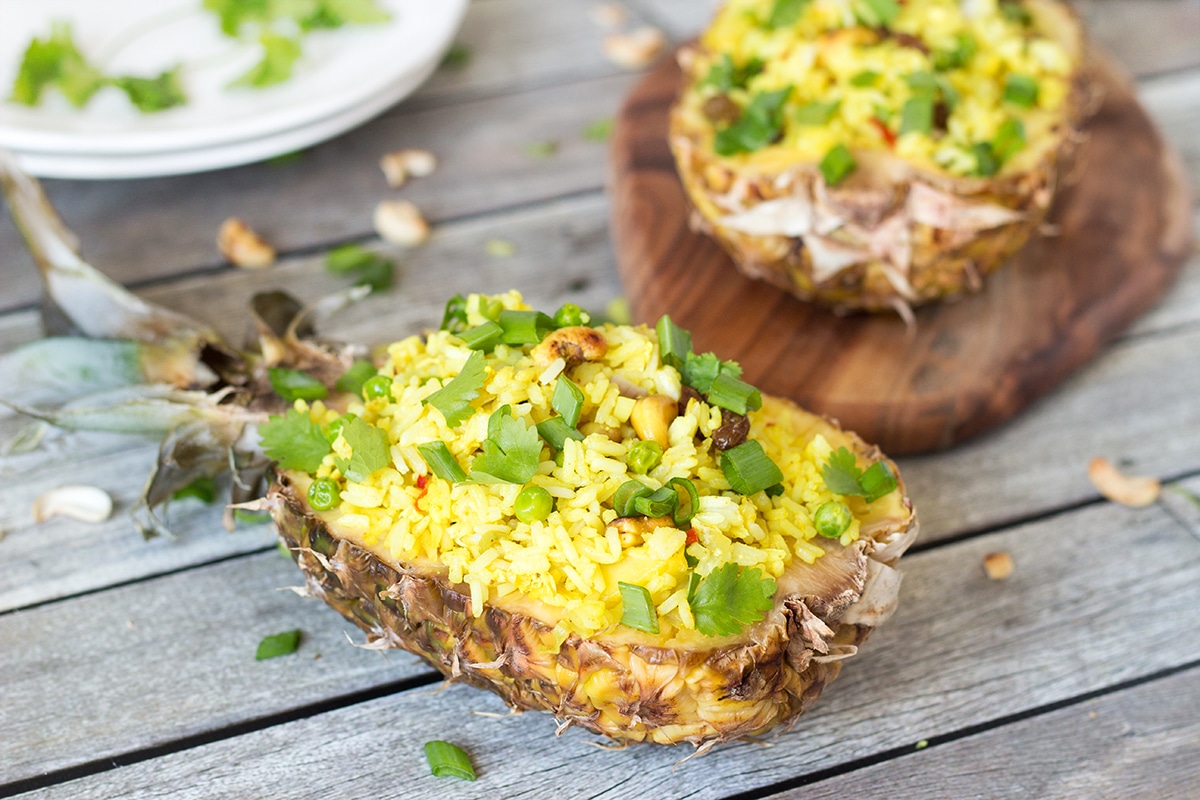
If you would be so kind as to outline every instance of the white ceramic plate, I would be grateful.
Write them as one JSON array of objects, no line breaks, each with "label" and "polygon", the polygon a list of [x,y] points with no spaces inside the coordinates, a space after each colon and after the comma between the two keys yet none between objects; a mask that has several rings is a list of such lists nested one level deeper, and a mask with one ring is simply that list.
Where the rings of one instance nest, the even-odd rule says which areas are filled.
[{"label": "white ceramic plate", "polygon": [[268,136],[232,142],[211,147],[146,154],[108,155],[44,153],[13,151],[24,171],[40,177],[78,179],[127,179],[193,173],[257,162],[301,149],[333,137],[360,124],[382,112],[418,87],[438,65],[440,58],[434,58],[421,70],[413,72],[375,97],[333,116]]},{"label": "white ceramic plate", "polygon": [[0,104],[0,146],[25,154],[142,157],[152,154],[174,154],[284,136],[287,132],[305,128],[332,136],[344,129],[319,124],[337,118],[352,125],[363,120],[351,111],[386,96],[397,102],[395,86],[410,85],[409,92],[425,77],[451,42],[466,9],[467,0],[378,0],[393,16],[389,22],[313,32],[304,38],[304,53],[291,79],[274,87],[230,89],[226,86],[258,60],[257,48],[220,35],[215,15],[202,9],[202,0],[166,0],[154,4],[131,0],[0,0],[0,97],[7,98],[30,38],[48,36],[53,20],[69,20],[81,50],[109,74],[155,75],[181,61],[188,104],[156,114],[141,114],[114,88],[101,89],[84,109],[73,108],[57,91],[47,91],[40,107],[30,108],[7,101]]}]

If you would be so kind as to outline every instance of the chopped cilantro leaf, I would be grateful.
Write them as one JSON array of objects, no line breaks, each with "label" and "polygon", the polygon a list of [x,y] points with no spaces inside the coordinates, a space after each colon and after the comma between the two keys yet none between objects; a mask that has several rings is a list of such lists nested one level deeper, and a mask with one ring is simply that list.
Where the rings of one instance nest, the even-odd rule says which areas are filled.
[{"label": "chopped cilantro leaf", "polygon": [[896,479],[885,461],[879,461],[872,465],[865,472],[857,466],[855,455],[843,446],[832,453],[826,463],[822,466],[821,473],[827,488],[835,494],[861,496],[868,502],[873,502],[897,488]]},{"label": "chopped cilantro leaf", "polygon": [[735,66],[731,58],[727,53],[723,53],[719,59],[711,66],[701,85],[706,86],[712,86],[721,92],[727,92],[735,88],[744,88],[749,80],[761,72],[764,66],[762,60],[752,59],[739,66]]},{"label": "chopped cilantro leaf", "polygon": [[311,474],[316,472],[325,456],[330,452],[331,446],[320,426],[313,421],[308,413],[290,409],[284,416],[274,415],[259,430],[261,442],[265,454],[285,470],[300,470]]},{"label": "chopped cilantro leaf", "polygon": [[301,46],[297,40],[265,29],[259,36],[259,42],[263,50],[263,55],[260,61],[249,70],[230,84],[231,87],[268,87],[285,81],[291,77],[294,65],[301,55]]},{"label": "chopped cilantro leaf", "polygon": [[737,121],[717,132],[714,141],[714,148],[719,155],[725,156],[756,151],[773,143],[779,138],[783,122],[782,107],[791,91],[791,86],[776,91],[759,93],[753,96]]},{"label": "chopped cilantro leaf", "polygon": [[760,621],[772,607],[776,587],[775,580],[763,577],[759,567],[740,570],[736,563],[730,562],[715,569],[699,583],[689,597],[689,604],[693,613],[697,630],[708,636],[737,635],[745,626]]},{"label": "chopped cilantro leaf", "polygon": [[810,0],[775,0],[766,21],[766,27],[773,29],[778,29],[793,25],[798,19]]},{"label": "chopped cilantro leaf", "polygon": [[375,471],[391,464],[390,444],[387,432],[368,423],[357,416],[342,427],[341,434],[353,452],[349,459],[337,458],[335,462],[340,472],[348,479],[359,483],[363,482]]},{"label": "chopped cilantro leaf", "polygon": [[490,416],[488,428],[488,437],[483,443],[483,452],[474,459],[469,477],[470,481],[476,483],[491,483],[504,482],[516,484],[526,484],[537,471],[543,444],[535,426],[528,426],[523,420],[512,417],[510,407],[504,405]]},{"label": "chopped cilantro leaf", "polygon": [[113,79],[113,84],[125,92],[132,104],[142,113],[153,113],[166,110],[186,103],[187,99],[180,80],[180,64],[152,78],[144,78],[133,76],[121,76]]},{"label": "chopped cilantro leaf", "polygon": [[486,378],[486,359],[482,351],[472,351],[458,375],[447,383],[443,387],[422,400],[423,404],[431,405],[443,414],[448,427],[453,428],[457,427],[476,412],[470,403],[477,398]]},{"label": "chopped cilantro leaf", "polygon": [[707,395],[718,375],[723,374],[731,378],[740,378],[742,371],[739,364],[733,361],[723,361],[710,351],[699,355],[689,352],[681,369],[681,378],[685,384],[692,387],[702,394]]},{"label": "chopped cilantro leaf", "polygon": [[854,4],[854,14],[864,26],[875,28],[880,27],[888,27],[899,13],[900,8],[896,0],[858,0]]}]

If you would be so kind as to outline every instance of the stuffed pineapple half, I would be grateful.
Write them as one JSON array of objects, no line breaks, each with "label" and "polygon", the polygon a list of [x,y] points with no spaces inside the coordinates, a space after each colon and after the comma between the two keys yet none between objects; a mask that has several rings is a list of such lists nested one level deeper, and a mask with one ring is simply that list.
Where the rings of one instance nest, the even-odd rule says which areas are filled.
[{"label": "stuffed pineapple half", "polygon": [[1072,11],[1055,0],[728,0],[696,44],[679,54],[684,74],[680,96],[671,111],[669,141],[698,225],[723,246],[741,272],[776,284],[801,298],[842,311],[894,309],[907,316],[911,307],[981,288],[982,278],[1019,249],[1044,219],[1075,138],[1085,103],[1083,31]]},{"label": "stuffed pineapple half", "polygon": [[[165,433],[158,469],[140,509],[144,531],[165,529],[156,507],[193,479],[235,466],[241,491],[269,464],[270,488],[258,506],[272,511],[282,540],[307,576],[309,590],[366,631],[371,642],[417,653],[450,678],[493,690],[515,708],[550,710],[560,721],[625,741],[710,745],[788,723],[808,707],[896,603],[899,584],[895,563],[917,534],[915,515],[893,464],[850,432],[743,383],[736,364],[691,351],[690,336],[664,317],[655,328],[589,324],[586,313],[567,304],[552,317],[530,310],[516,293],[453,300],[440,330],[392,344],[378,363],[354,358],[363,352],[302,337],[306,316],[270,326],[258,312],[260,345],[255,352],[234,351],[208,327],[143,303],[80,261],[36,185],[0,156],[0,181],[40,268],[52,307],[96,339],[59,338],[31,344],[0,359],[0,376],[20,377],[25,412],[56,425]],[[100,358],[113,365],[102,386],[68,381],[76,391],[103,391],[101,397],[61,408],[34,408],[71,368],[60,359],[87,346],[87,376]]]}]

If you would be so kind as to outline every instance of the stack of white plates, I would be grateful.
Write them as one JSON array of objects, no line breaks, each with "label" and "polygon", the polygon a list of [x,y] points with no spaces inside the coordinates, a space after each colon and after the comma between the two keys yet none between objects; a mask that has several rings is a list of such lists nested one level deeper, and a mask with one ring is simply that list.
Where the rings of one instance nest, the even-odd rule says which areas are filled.
[{"label": "stack of white plates", "polygon": [[[44,177],[100,179],[145,177],[202,171],[253,162],[296,151],[339,134],[381,113],[417,88],[438,65],[461,23],[468,0],[376,0],[392,15],[389,22],[313,32],[303,39],[303,54],[289,80],[268,88],[229,88],[229,84],[258,61],[258,47],[222,36],[215,15],[203,10],[202,0],[173,0],[153,4],[137,0],[0,0],[0,133],[0,148],[14,152],[27,172]],[[109,75],[124,74],[152,77],[180,62],[188,103],[153,115],[138,112],[118,88],[101,89],[82,110],[73,107],[55,90],[45,91],[41,105],[33,109],[7,100],[29,40],[48,37],[54,21],[69,21],[80,50]]]}]

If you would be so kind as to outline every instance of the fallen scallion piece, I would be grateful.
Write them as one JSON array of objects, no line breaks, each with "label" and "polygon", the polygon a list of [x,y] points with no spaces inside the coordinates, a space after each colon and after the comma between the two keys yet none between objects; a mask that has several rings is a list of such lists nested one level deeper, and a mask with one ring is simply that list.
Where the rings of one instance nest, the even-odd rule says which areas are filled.
[{"label": "fallen scallion piece", "polygon": [[424,743],[424,751],[432,774],[436,777],[452,777],[470,781],[476,781],[476,774],[468,756],[462,749],[451,743],[440,740],[435,740]]},{"label": "fallen scallion piece", "polygon": [[292,654],[298,649],[301,636],[300,630],[291,630],[267,636],[260,641],[257,648],[255,659],[260,661],[271,658]]},{"label": "fallen scallion piece", "polygon": [[361,396],[364,384],[376,375],[377,371],[375,367],[371,362],[364,360],[357,360],[338,379],[335,385],[335,390]]}]

